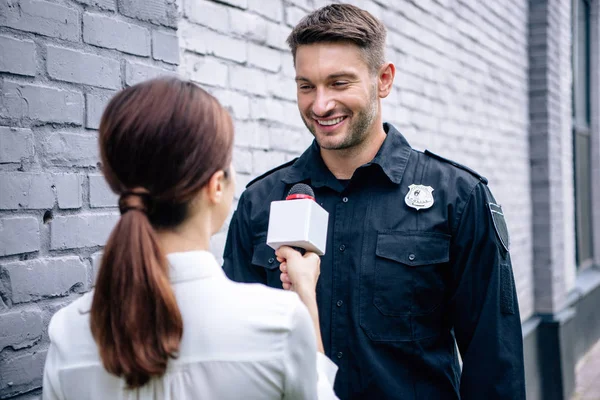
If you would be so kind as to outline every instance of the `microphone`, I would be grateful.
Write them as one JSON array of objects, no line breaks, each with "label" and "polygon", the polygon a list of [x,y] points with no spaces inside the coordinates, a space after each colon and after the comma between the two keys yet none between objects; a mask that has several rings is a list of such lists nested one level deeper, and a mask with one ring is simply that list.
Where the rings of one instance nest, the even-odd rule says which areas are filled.
[{"label": "microphone", "polygon": [[285,200],[271,202],[267,238],[267,244],[275,250],[284,245],[303,249],[321,255],[325,255],[328,224],[328,213],[316,202],[313,189],[307,184],[300,183],[294,185],[288,193]]}]

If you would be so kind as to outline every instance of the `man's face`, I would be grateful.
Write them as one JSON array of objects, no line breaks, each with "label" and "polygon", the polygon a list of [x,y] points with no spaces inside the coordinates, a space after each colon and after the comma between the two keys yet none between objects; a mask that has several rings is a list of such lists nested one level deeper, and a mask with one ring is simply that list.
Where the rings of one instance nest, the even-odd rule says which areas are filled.
[{"label": "man's face", "polygon": [[359,48],[352,43],[319,43],[299,46],[296,52],[296,75],[298,104],[301,116],[305,124],[315,137],[317,142],[322,149],[331,150],[349,149],[360,145],[368,135],[378,114],[379,108],[379,101],[377,93],[377,77],[371,74]]}]

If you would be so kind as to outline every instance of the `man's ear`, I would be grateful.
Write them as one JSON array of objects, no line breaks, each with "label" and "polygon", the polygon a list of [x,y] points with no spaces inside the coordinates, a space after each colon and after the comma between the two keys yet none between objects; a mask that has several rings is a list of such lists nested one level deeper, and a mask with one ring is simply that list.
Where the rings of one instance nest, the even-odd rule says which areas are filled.
[{"label": "man's ear", "polygon": [[210,178],[205,188],[207,199],[213,204],[218,204],[222,201],[224,194],[226,182],[225,174],[223,170],[219,170],[214,173]]},{"label": "man's ear", "polygon": [[380,98],[384,98],[388,96],[391,92],[396,70],[394,64],[390,62],[388,62],[381,67],[378,74],[378,94]]}]

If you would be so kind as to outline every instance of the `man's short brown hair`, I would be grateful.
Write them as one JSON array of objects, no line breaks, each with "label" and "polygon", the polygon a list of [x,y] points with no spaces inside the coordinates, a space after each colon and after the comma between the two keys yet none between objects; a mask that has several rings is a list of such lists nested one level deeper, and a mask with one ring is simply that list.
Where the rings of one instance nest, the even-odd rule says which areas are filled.
[{"label": "man's short brown hair", "polygon": [[368,12],[350,4],[332,4],[321,8],[305,16],[296,26],[288,37],[287,42],[290,47],[295,63],[297,47],[303,45],[326,42],[349,42],[358,46],[362,51],[371,72],[376,73],[379,68],[385,61],[385,51],[386,29],[382,22]]}]

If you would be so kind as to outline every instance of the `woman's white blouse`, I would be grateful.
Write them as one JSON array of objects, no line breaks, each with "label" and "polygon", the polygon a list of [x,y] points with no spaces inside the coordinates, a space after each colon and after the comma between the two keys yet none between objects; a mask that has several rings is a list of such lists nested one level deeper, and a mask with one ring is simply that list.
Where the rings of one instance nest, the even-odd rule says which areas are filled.
[{"label": "woman's white blouse", "polygon": [[170,277],[183,319],[184,327],[179,359],[170,360],[165,376],[151,380],[147,385],[135,391],[125,390],[125,381],[106,372],[102,366],[97,347],[90,330],[89,314],[93,293],[87,293],[54,315],[49,326],[50,345],[44,370],[43,399],[104,399],[167,399],[297,399],[336,398],[332,388],[337,368],[325,355],[317,353],[314,329],[308,311],[295,293],[269,288],[263,285],[234,283],[227,278],[211,253],[202,251],[169,254]]}]

